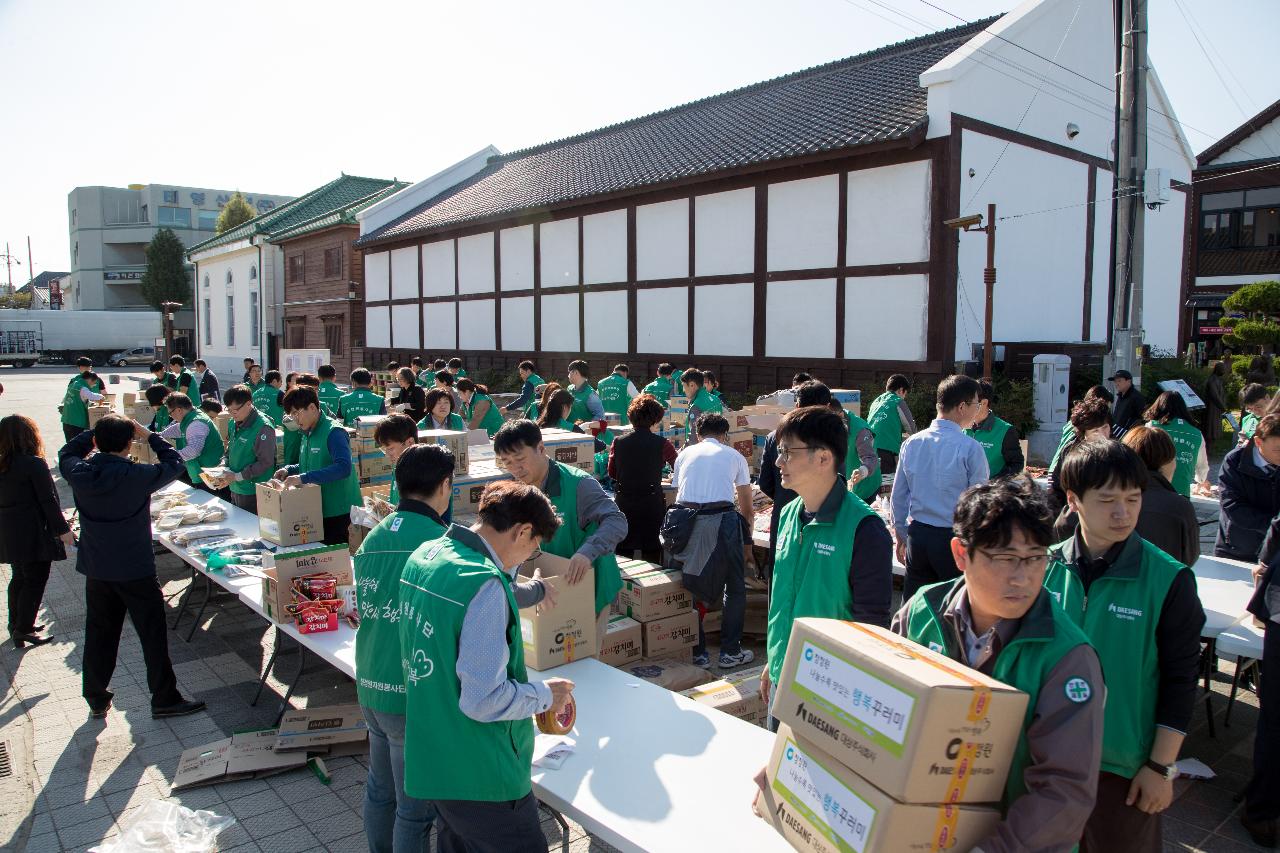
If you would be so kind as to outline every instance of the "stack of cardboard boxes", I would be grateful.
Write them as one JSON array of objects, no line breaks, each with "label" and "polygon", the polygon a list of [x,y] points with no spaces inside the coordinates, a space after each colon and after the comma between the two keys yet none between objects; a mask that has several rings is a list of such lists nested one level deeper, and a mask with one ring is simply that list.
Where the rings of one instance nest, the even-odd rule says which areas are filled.
[{"label": "stack of cardboard boxes", "polygon": [[763,727],[767,727],[767,707],[760,695],[760,684],[765,665],[760,665],[725,673],[722,678],[680,692],[685,696],[742,720]]},{"label": "stack of cardboard boxes", "polygon": [[834,620],[801,618],[795,622],[774,699],[773,713],[780,723],[758,810],[798,850],[968,850],[989,834],[1000,819],[999,805],[1028,704],[1027,695],[878,627]]},{"label": "stack of cardboard boxes", "polygon": [[589,435],[553,428],[545,428],[541,431],[544,446],[548,457],[571,467],[576,467],[589,473],[594,473],[594,438]]},{"label": "stack of cardboard boxes", "polygon": [[374,434],[378,424],[383,420],[383,415],[359,416],[356,422],[353,454],[358,470],[359,483],[361,487],[385,485],[388,489],[393,479],[394,466],[375,442]]}]

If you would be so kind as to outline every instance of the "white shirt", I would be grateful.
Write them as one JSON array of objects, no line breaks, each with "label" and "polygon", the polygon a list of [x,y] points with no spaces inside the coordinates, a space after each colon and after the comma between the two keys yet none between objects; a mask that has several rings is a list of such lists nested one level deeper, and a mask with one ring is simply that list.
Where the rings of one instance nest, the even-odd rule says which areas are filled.
[{"label": "white shirt", "polygon": [[706,438],[698,443],[687,447],[680,452],[673,468],[673,482],[677,488],[677,502],[704,504],[736,501],[736,486],[750,486],[750,474],[746,458],[735,450],[722,444],[713,438]]}]

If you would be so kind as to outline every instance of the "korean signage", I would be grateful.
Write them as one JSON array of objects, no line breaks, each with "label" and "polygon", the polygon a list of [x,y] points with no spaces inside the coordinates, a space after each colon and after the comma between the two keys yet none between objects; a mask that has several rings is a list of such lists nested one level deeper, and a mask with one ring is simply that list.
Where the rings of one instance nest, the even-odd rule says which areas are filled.
[{"label": "korean signage", "polygon": [[1201,326],[1198,330],[1200,335],[1224,335],[1230,333],[1231,329],[1229,327],[1217,326]]},{"label": "korean signage", "polygon": [[107,271],[102,274],[105,281],[140,281],[144,274],[142,271]]}]

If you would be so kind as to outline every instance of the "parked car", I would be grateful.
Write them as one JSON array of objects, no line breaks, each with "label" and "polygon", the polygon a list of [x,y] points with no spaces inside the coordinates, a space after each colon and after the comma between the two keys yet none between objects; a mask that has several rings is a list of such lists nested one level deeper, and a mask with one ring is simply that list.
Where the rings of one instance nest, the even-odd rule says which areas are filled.
[{"label": "parked car", "polygon": [[150,346],[137,347],[113,354],[109,360],[110,364],[121,367],[131,364],[149,364],[155,360],[155,348]]}]

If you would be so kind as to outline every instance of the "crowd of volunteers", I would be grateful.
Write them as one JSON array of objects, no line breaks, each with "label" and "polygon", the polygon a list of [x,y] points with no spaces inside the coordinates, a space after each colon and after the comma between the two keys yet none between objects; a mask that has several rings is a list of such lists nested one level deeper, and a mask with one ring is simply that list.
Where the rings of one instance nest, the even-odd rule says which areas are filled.
[{"label": "crowd of volunteers", "polygon": [[[58,466],[79,511],[78,543],[60,510],[35,423],[18,413],[0,419],[0,560],[10,563],[9,633],[18,647],[50,641],[35,622],[49,567],[77,544],[76,569],[87,577],[83,694],[93,717],[106,716],[118,642],[126,613],[142,641],[154,716],[191,713],[204,706],[180,695],[168,654],[163,598],[156,580],[148,497],[177,479],[253,513],[258,483],[320,487],[325,544],[347,543],[350,510],[363,502],[347,432],[361,416],[383,415],[373,439],[395,466],[388,513],[353,556],[361,617],[356,644],[356,687],[371,739],[364,822],[372,851],[421,851],[434,824],[441,851],[545,850],[530,779],[535,714],[563,709],[574,686],[568,679],[529,680],[517,609],[556,606],[556,587],[516,569],[542,551],[568,560],[567,583],[592,582],[600,638],[622,581],[617,558],[634,556],[679,567],[701,615],[694,664],[713,663],[701,622],[708,606],[723,608],[716,662],[721,669],[749,665],[757,655],[743,644],[747,570],[753,562],[753,484],[747,458],[727,442],[730,427],[714,373],[665,363],[641,389],[624,363],[594,383],[587,361],[572,360],[562,381],[545,381],[531,360],[519,362],[519,396],[503,405],[454,358],[386,365],[395,385],[384,398],[365,367],[352,371],[344,390],[332,366],[285,376],[247,360],[242,381],[224,390],[202,360],[153,362],[149,423],[106,414],[89,427],[89,407],[106,393],[88,358],[66,385]],[[789,389],[797,402],[765,441],[757,487],[771,500],[769,601],[760,694],[769,709],[795,619],[823,617],[881,625],[1031,696],[996,831],[979,844],[982,851],[1161,851],[1161,814],[1172,802],[1175,767],[1197,695],[1204,616],[1191,567],[1199,557],[1199,525],[1189,497],[1208,493],[1207,443],[1178,392],[1164,391],[1149,405],[1127,371],[1119,371],[1074,404],[1043,488],[1030,479],[1017,428],[1000,418],[993,386],[958,374],[938,384],[933,422],[918,427],[907,404],[911,380],[895,373],[860,418],[835,401],[827,385],[800,372]],[[1248,609],[1266,625],[1262,680],[1280,679],[1280,575],[1280,402],[1252,383],[1240,393],[1241,439],[1221,464],[1216,554],[1254,564],[1258,590]],[[1274,845],[1280,806],[1280,703],[1264,693],[1242,823],[1257,842]],[[511,476],[486,487],[472,524],[451,523],[455,462],[446,446],[418,442],[419,430],[486,430],[497,466]],[[608,459],[600,478],[548,456],[544,429],[578,430],[607,418],[632,430],[597,442]],[[664,414],[681,393],[688,404],[682,434],[663,433]],[[155,464],[131,462],[134,442],[149,444]],[[894,559],[905,568],[901,603],[894,609]],[[276,427],[283,428],[283,465],[276,464]],[[230,417],[225,441],[214,423],[221,411]]]}]

